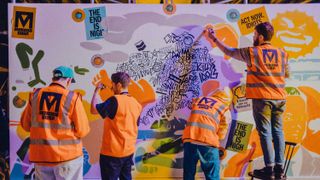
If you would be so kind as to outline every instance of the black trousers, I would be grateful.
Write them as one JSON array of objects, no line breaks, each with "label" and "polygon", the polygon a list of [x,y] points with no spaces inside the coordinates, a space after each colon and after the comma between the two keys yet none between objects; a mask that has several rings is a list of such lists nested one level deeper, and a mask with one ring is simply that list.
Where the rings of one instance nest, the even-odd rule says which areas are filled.
[{"label": "black trousers", "polygon": [[121,158],[113,157],[100,154],[100,161],[99,159],[100,165],[100,169],[102,180],[118,180],[118,178],[121,180],[132,180],[131,170],[131,166],[134,164],[133,161],[133,154],[129,156]]}]

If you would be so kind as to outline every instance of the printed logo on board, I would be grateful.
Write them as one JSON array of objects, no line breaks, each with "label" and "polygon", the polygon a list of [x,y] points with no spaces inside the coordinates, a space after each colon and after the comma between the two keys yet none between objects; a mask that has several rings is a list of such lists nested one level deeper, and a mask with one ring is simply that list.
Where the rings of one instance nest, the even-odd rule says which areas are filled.
[{"label": "printed logo on board", "polygon": [[24,7],[19,7],[15,6],[14,9],[13,13],[12,32],[12,37],[19,38],[30,39],[34,39],[35,19],[36,12],[36,8]]}]

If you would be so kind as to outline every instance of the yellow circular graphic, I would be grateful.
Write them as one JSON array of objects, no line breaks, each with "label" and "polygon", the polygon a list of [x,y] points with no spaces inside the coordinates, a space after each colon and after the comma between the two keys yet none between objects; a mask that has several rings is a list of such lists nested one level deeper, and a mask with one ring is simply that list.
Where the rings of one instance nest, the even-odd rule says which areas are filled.
[{"label": "yellow circular graphic", "polygon": [[312,16],[308,16],[305,12],[301,12],[297,10],[293,11],[289,11],[284,13],[280,13],[271,21],[274,27],[275,33],[271,43],[275,46],[279,47],[283,47],[288,53],[290,58],[296,59],[299,57],[304,56],[309,53],[312,53],[314,48],[318,46],[320,37],[318,33],[320,31],[317,24]]},{"label": "yellow circular graphic", "polygon": [[72,13],[72,19],[76,22],[82,22],[85,18],[85,12],[81,9],[75,9]]}]

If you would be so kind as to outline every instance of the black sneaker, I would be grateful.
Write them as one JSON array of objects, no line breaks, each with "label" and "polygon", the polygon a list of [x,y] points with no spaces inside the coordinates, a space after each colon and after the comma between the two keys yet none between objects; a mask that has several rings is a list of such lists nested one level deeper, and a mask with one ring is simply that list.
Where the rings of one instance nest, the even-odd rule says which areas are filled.
[{"label": "black sneaker", "polygon": [[253,173],[256,178],[259,178],[265,180],[274,180],[275,178],[273,170],[273,167],[264,167],[264,168],[256,170],[255,169]]},{"label": "black sneaker", "polygon": [[278,180],[285,180],[286,179],[283,168],[282,169],[282,165],[275,165],[274,170],[275,179]]}]

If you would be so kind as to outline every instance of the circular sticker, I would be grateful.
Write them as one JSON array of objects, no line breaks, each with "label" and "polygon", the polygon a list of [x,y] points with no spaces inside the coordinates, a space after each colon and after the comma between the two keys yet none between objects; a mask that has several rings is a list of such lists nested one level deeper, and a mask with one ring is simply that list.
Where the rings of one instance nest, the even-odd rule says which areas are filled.
[{"label": "circular sticker", "polygon": [[94,55],[91,59],[91,63],[94,67],[99,68],[103,66],[104,64],[104,60],[101,55],[97,54],[99,55]]},{"label": "circular sticker", "polygon": [[172,3],[173,4],[167,3],[169,4],[165,3],[163,6],[163,9],[166,14],[171,15],[175,13],[176,11],[176,5]]},{"label": "circular sticker", "polygon": [[72,17],[75,22],[82,22],[85,18],[85,12],[81,9],[75,9],[72,13]]},{"label": "circular sticker", "polygon": [[24,105],[25,107],[26,101],[22,99],[18,96],[16,95],[13,99],[13,105],[17,108],[22,108]]},{"label": "circular sticker", "polygon": [[233,22],[237,22],[239,20],[240,16],[240,14],[238,10],[236,9],[232,9],[228,10],[226,15],[228,20],[228,21]]}]

